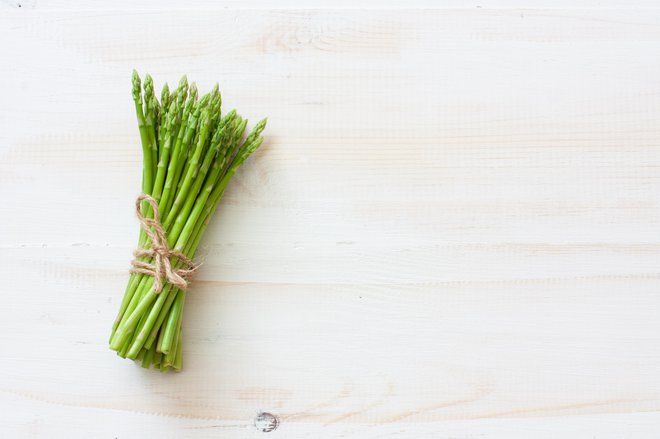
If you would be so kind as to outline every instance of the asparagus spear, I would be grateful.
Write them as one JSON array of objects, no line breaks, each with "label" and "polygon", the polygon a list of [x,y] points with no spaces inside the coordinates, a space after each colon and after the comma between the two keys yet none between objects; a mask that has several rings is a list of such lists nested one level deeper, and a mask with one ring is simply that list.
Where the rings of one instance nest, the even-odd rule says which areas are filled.
[{"label": "asparagus spear", "polygon": [[[154,179],[150,140],[146,124],[143,108],[141,88],[141,81],[137,72],[133,69],[132,76],[132,95],[134,102],[143,153],[143,165],[142,192],[146,194],[151,194]],[[122,317],[132,298],[135,291],[137,280],[136,276],[131,276],[129,283],[128,283],[124,297],[120,306],[120,310],[112,328],[112,335],[120,322]],[[142,202],[142,213],[145,215],[148,203]],[[142,232],[141,230],[139,244],[142,240]]]}]

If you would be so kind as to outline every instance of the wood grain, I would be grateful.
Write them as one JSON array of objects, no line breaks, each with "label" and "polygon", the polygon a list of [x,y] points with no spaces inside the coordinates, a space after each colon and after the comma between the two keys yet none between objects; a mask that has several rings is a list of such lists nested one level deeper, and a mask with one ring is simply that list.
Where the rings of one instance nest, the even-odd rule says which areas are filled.
[{"label": "wood grain", "polygon": [[[262,437],[253,421],[262,410],[276,415],[281,423],[269,436],[285,438],[558,438],[657,438],[660,431],[660,107],[660,11],[641,1],[634,7],[547,7],[532,9],[510,2],[499,9],[459,7],[429,10],[141,10],[49,11],[67,2],[43,2],[28,10],[5,8],[0,15],[0,141],[0,265],[6,309],[1,320],[0,436],[5,437],[233,437]],[[219,80],[227,108],[235,106],[251,120],[269,116],[268,141],[234,180],[206,237],[201,270],[188,297],[185,314],[185,372],[174,376],[145,371],[115,357],[105,342],[127,278],[128,261],[139,229],[131,208],[139,187],[141,151],[129,93],[132,67],[172,83],[184,72],[206,89]]]}]

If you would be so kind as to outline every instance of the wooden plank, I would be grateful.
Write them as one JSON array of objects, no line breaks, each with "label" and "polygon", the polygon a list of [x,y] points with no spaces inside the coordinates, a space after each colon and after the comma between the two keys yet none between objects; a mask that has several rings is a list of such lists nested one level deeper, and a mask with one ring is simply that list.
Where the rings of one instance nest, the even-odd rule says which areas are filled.
[{"label": "wooden plank", "polygon": [[[262,410],[280,418],[274,437],[542,438],[546,437],[655,438],[660,424],[660,264],[660,157],[659,12],[640,8],[589,10],[456,9],[389,11],[234,10],[228,11],[3,11],[0,22],[0,71],[4,106],[0,107],[0,193],[4,220],[0,233],[0,255],[7,308],[0,337],[5,353],[0,364],[0,431],[3,437],[254,437],[262,434],[252,423]],[[139,187],[140,153],[130,94],[130,72],[133,67],[173,84],[183,72],[205,89],[219,80],[227,108],[235,106],[251,120],[269,116],[268,142],[235,179],[206,238],[203,267],[187,300],[185,324],[185,373],[163,375],[133,367],[107,350],[108,329],[118,305],[138,227],[131,208]]]}]

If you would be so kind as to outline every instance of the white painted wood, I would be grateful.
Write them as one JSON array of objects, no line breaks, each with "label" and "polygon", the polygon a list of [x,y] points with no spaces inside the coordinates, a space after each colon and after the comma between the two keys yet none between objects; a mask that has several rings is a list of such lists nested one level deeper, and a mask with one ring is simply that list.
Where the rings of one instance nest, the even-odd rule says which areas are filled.
[{"label": "white painted wood", "polygon": [[[278,415],[281,425],[266,437],[293,438],[657,438],[660,433],[660,122],[660,13],[641,2],[623,9],[475,9],[352,11],[253,10],[61,12],[40,10],[3,10],[0,16],[0,213],[0,251],[4,306],[0,327],[0,437],[237,438],[263,436],[251,423],[261,410]],[[185,372],[165,375],[135,367],[107,350],[106,338],[127,278],[126,271],[138,229],[131,207],[139,189],[140,153],[130,94],[131,68],[173,82],[184,72],[205,88],[220,80],[225,102],[252,120],[268,115],[268,141],[234,181],[206,238],[202,269],[187,300],[185,319]]]},{"label": "white painted wood", "polygon": [[[202,9],[224,10],[247,9],[325,9],[330,6],[334,9],[376,9],[380,10],[425,8],[438,9],[446,8],[455,9],[497,9],[501,8],[532,9],[604,9],[615,8],[628,9],[632,2],[624,0],[477,0],[470,1],[458,0],[333,0],[330,5],[327,0],[152,0],[114,0],[110,2],[103,0],[1,0],[0,6],[18,8],[48,10],[54,9],[75,10],[155,10],[174,9],[181,10]],[[646,8],[657,9],[660,5],[655,0],[635,0],[633,7],[637,9]]]}]

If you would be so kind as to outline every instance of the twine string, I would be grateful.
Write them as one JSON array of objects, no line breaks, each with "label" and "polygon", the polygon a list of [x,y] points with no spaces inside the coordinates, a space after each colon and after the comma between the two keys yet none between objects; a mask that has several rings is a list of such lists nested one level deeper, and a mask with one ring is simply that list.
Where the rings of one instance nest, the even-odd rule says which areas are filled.
[{"label": "twine string", "polygon": [[[136,214],[143,230],[151,242],[151,246],[135,249],[134,258],[131,262],[132,268],[129,272],[143,274],[154,277],[154,291],[159,294],[163,287],[163,279],[174,286],[183,290],[187,289],[189,281],[199,266],[181,252],[169,248],[164,228],[160,222],[158,204],[150,195],[142,194],[136,200]],[[142,213],[140,204],[144,201],[150,204],[153,210],[153,218],[147,218]],[[173,268],[171,258],[177,258],[184,268]],[[143,261],[138,258],[151,257],[152,262]]]}]

